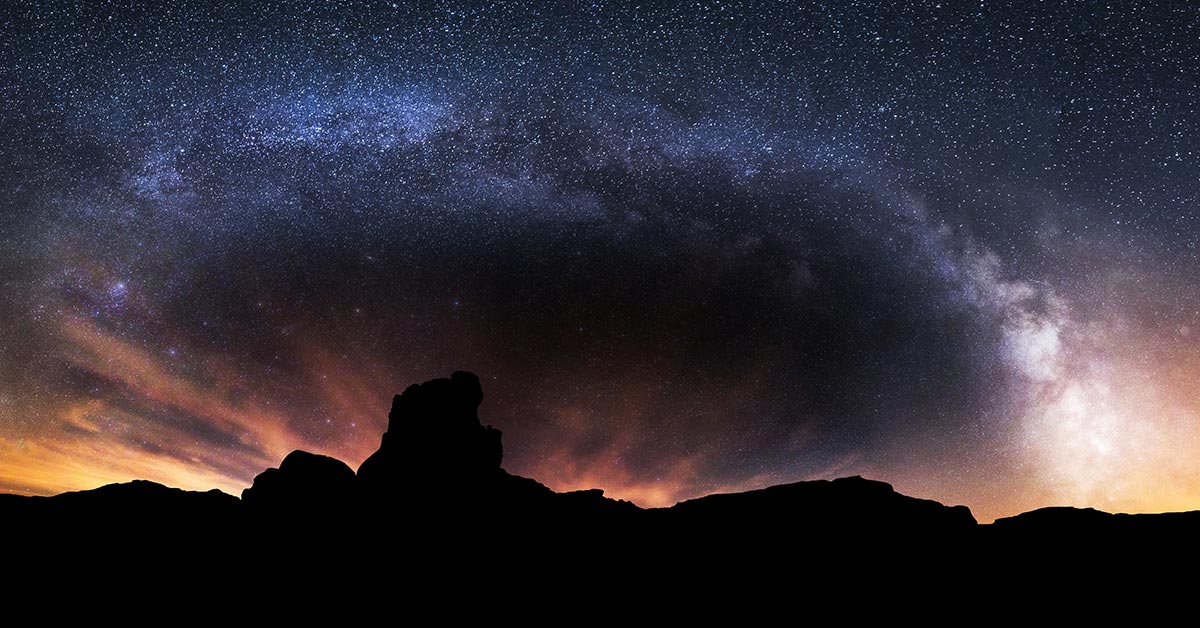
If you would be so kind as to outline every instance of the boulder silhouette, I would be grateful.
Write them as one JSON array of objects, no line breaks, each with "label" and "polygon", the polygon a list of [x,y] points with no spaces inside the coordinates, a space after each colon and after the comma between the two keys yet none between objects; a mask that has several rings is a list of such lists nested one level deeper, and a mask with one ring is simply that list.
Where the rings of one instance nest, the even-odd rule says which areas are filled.
[{"label": "boulder silhouette", "polygon": [[255,478],[251,487],[244,489],[241,500],[247,507],[260,512],[282,509],[290,510],[342,506],[355,498],[355,474],[349,466],[337,459],[300,450],[295,450],[285,457],[278,468],[268,469]]}]

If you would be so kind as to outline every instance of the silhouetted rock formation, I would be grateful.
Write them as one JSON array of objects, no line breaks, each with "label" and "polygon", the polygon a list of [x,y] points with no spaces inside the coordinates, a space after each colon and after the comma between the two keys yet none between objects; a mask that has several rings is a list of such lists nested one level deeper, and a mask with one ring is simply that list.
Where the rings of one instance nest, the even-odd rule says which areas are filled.
[{"label": "silhouetted rock formation", "polygon": [[600,490],[559,494],[533,480],[509,474],[501,468],[503,452],[500,430],[481,424],[477,413],[484,396],[478,376],[460,370],[445,378],[414,385],[394,397],[388,427],[378,451],[361,464],[357,476],[367,509],[374,517],[403,510],[411,525],[425,524],[436,527],[476,527],[484,520],[490,528],[521,534],[537,529],[536,534],[560,534],[564,525],[586,519],[593,522],[618,512],[627,513],[641,510],[631,503],[605,498]]},{"label": "silhouetted rock formation", "polygon": [[856,477],[782,485],[742,493],[711,495],[660,509],[642,509],[630,503],[606,498],[599,489],[558,494],[540,483],[505,472],[500,431],[480,423],[477,412],[484,395],[475,374],[460,372],[408,388],[394,399],[381,447],[354,472],[342,461],[302,451],[291,452],[277,468],[263,471],[239,499],[219,492],[189,492],[140,481],[49,497],[0,496],[0,519],[8,536],[25,540],[13,553],[54,551],[63,561],[139,560],[163,570],[177,570],[181,564],[255,567],[326,589],[346,571],[423,574],[434,582],[459,582],[465,572],[478,579],[496,571],[581,587],[584,576],[614,569],[643,588],[684,581],[699,587],[736,578],[749,590],[772,583],[748,577],[767,565],[788,565],[792,576],[808,586],[868,574],[903,581],[913,565],[935,566],[943,585],[961,573],[969,558],[1018,570],[1052,556],[1070,556],[1077,566],[1100,544],[1129,564],[1141,564],[1200,533],[1200,513],[1121,515],[1067,508],[1044,509],[979,527],[968,509],[901,495],[887,484]]},{"label": "silhouetted rock formation", "polygon": [[367,491],[390,493],[401,491],[420,493],[432,488],[440,492],[455,488],[472,489],[481,482],[489,481],[499,472],[503,454],[500,431],[490,426],[481,426],[476,412],[484,396],[478,377],[472,373],[457,371],[449,377],[410,386],[401,394],[394,397],[387,432],[383,435],[380,449],[363,462],[358,471],[360,482]]}]

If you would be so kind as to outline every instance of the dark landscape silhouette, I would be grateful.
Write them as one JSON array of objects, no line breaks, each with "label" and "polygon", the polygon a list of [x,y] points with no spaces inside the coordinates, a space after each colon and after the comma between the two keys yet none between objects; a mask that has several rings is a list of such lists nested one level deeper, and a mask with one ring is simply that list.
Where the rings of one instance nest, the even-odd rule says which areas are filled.
[{"label": "dark landscape silhouette", "polygon": [[[951,589],[1016,571],[1028,579],[1052,577],[1029,566],[1054,564],[1054,574],[1093,575],[1096,566],[1152,566],[1193,547],[1200,528],[1200,512],[1147,515],[1114,515],[1089,509],[1046,508],[980,526],[966,506],[949,506],[896,493],[889,484],[857,477],[792,483],[739,493],[710,495],[665,508],[643,509],[629,502],[607,498],[600,489],[560,493],[504,470],[501,431],[481,424],[476,413],[484,394],[474,373],[460,372],[411,387],[395,397],[380,448],[355,471],[337,459],[297,450],[256,477],[239,499],[216,490],[193,493],[142,480],[48,497],[0,495],[0,513],[13,557],[54,571],[73,564],[91,570],[115,560],[176,579],[217,572],[235,580],[253,574],[330,590],[348,586],[344,575],[381,568],[423,573],[425,578],[483,578],[493,592],[539,580],[544,586],[613,585],[613,576],[627,585],[673,590],[688,582],[689,591],[843,582],[912,587],[913,579]],[[962,575],[987,564],[983,574]],[[383,586],[371,579],[354,586]]]}]

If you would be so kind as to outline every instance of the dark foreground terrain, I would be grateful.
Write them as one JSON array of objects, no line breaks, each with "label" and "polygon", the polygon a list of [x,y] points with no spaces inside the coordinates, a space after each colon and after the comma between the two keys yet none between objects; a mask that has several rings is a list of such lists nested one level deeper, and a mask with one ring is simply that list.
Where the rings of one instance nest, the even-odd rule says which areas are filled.
[{"label": "dark foreground terrain", "polygon": [[1090,510],[1051,507],[979,526],[966,506],[949,506],[896,493],[888,484],[856,477],[796,483],[734,494],[712,495],[661,509],[643,509],[595,490],[556,493],[536,481],[505,472],[500,431],[480,423],[476,412],[484,396],[476,375],[458,371],[449,378],[414,385],[395,397],[381,447],[355,471],[339,460],[297,450],[257,477],[240,499],[217,491],[189,492],[142,480],[49,497],[0,496],[0,511],[10,584],[29,587],[102,585],[239,592],[265,587],[299,597],[287,603],[293,611],[305,595],[342,596],[382,590],[413,603],[445,600],[447,595],[498,595],[510,600],[530,595],[626,597],[662,607],[681,600],[715,602],[736,596],[769,596],[774,604],[789,604],[792,598],[839,604],[890,594],[962,601],[1002,587],[1036,597],[1089,583],[1144,582],[1190,564],[1200,540],[1200,512],[1153,515],[1116,515]]}]

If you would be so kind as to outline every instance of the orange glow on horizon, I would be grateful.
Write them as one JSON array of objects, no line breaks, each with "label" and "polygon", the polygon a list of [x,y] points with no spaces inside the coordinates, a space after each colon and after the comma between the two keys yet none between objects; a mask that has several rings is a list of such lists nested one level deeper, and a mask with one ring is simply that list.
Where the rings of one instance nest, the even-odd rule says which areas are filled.
[{"label": "orange glow on horizon", "polygon": [[[1050,505],[1093,507],[1114,512],[1160,512],[1190,510],[1200,505],[1200,464],[1191,453],[1200,447],[1199,397],[1192,386],[1197,369],[1186,355],[1154,364],[1091,328],[1082,339],[1065,328],[1062,340],[1085,348],[1074,356],[1058,355],[1059,345],[1045,343],[1046,333],[1029,334],[1032,347],[1023,354],[1036,360],[1037,391],[1020,415],[1013,457],[1021,462],[1002,477],[931,477],[918,466],[849,458],[835,465],[800,477],[763,473],[731,482],[704,477],[705,451],[659,460],[651,476],[633,471],[624,456],[646,445],[640,426],[653,406],[653,390],[637,386],[638,374],[609,384],[630,394],[598,397],[596,406],[549,404],[558,448],[533,456],[515,454],[508,434],[505,467],[561,491],[602,488],[607,496],[657,508],[712,493],[748,490],[785,482],[856,475],[887,482],[904,494],[969,506],[980,522]],[[38,399],[25,406],[0,406],[0,411],[44,417],[39,432],[18,438],[0,434],[0,492],[48,495],[141,478],[191,490],[219,489],[237,496],[260,471],[277,464],[291,450],[299,448],[335,456],[355,467],[377,448],[396,378],[314,344],[300,354],[305,371],[315,374],[308,392],[337,420],[320,441],[309,438],[291,422],[288,409],[275,402],[277,391],[249,392],[237,370],[210,355],[197,356],[183,373],[168,359],[106,331],[86,319],[70,319],[62,333],[70,341],[69,364],[117,388],[130,403],[117,404],[101,396]],[[214,434],[200,439],[183,424],[161,419],[176,414],[189,417]],[[494,415],[485,398],[480,418],[503,429],[504,415]],[[806,432],[796,435],[794,446],[800,453],[820,436]],[[727,408],[710,408],[694,420],[716,422]],[[753,385],[747,383],[738,394],[754,395]]]}]

